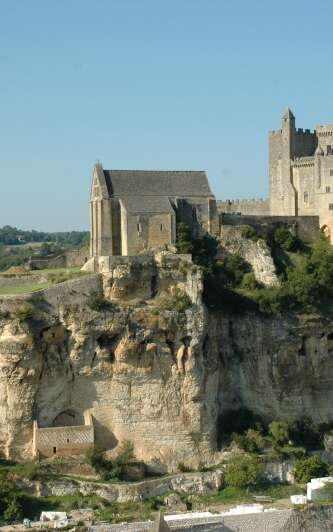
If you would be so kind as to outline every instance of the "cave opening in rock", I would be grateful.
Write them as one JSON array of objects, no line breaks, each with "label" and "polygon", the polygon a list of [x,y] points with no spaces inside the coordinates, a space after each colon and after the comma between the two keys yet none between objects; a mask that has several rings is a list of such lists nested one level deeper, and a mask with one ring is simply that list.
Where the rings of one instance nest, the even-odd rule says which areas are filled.
[{"label": "cave opening in rock", "polygon": [[63,411],[57,415],[52,424],[54,427],[75,426],[84,425],[84,418],[83,414],[79,412],[72,409],[68,409],[68,410]]}]

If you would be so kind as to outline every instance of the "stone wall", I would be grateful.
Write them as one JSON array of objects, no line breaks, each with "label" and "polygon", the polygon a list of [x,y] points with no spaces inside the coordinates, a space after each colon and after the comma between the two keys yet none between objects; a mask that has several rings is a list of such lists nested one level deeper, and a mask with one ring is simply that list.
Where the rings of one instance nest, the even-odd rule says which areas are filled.
[{"label": "stone wall", "polygon": [[[331,532],[333,524],[333,509],[332,505],[324,505],[320,506],[308,507],[301,509],[277,509],[274,511],[268,511],[260,513],[253,513],[233,515],[216,515],[208,517],[195,518],[191,518],[180,520],[168,520],[167,522],[170,529],[176,532],[180,531],[195,532],[289,532]],[[100,525],[91,526],[90,532],[147,532],[156,530],[155,525],[150,522],[141,522],[137,523]]]},{"label": "stone wall", "polygon": [[71,267],[79,267],[83,266],[85,262],[89,259],[90,254],[88,245],[87,247],[84,247],[76,249],[65,251],[64,256],[65,254],[65,266],[70,268]]},{"label": "stone wall", "polygon": [[44,284],[48,282],[47,275],[35,273],[31,274],[27,273],[26,275],[18,274],[19,275],[11,274],[0,274],[0,288],[24,286]]},{"label": "stone wall", "polygon": [[319,216],[256,216],[244,215],[226,214],[221,216],[221,234],[223,234],[223,226],[237,226],[248,225],[254,228],[258,234],[263,237],[266,237],[271,230],[276,226],[280,224],[285,224],[303,240],[306,242],[312,242],[319,238]]},{"label": "stone wall", "polygon": [[149,249],[166,245],[171,244],[175,242],[175,235],[174,226],[175,228],[174,216],[169,213],[165,213],[157,214],[153,213],[136,215],[127,213],[127,251],[126,255],[135,256]]},{"label": "stone wall", "polygon": [[85,416],[85,425],[58,427],[49,427],[43,428],[39,427],[36,421],[34,422],[33,445],[33,455],[42,457],[63,456],[69,455],[82,454],[94,445],[94,429],[91,415],[87,412]]},{"label": "stone wall", "polygon": [[48,268],[62,268],[66,266],[66,257],[64,253],[56,256],[51,256],[47,257],[39,258],[34,257],[29,260],[29,265],[32,270],[36,270]]},{"label": "stone wall", "polygon": [[29,265],[32,270],[36,270],[48,268],[64,268],[79,267],[83,266],[90,256],[90,252],[88,247],[83,247],[81,248],[68,250],[59,255],[42,258],[38,258],[34,257],[29,260]]},{"label": "stone wall", "polygon": [[269,205],[269,199],[238,199],[232,200],[217,201],[217,209],[220,214],[233,214],[256,215],[266,215],[266,216],[270,214]]}]

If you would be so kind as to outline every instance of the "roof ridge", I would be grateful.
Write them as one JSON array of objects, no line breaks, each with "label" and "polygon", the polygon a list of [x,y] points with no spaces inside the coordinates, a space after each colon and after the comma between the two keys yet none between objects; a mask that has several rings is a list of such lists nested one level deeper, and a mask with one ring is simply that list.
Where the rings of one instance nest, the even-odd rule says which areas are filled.
[{"label": "roof ridge", "polygon": [[171,169],[167,170],[157,169],[110,169],[103,169],[104,171],[111,172],[165,172],[180,173],[184,173],[201,172],[206,173],[206,170],[175,170]]}]

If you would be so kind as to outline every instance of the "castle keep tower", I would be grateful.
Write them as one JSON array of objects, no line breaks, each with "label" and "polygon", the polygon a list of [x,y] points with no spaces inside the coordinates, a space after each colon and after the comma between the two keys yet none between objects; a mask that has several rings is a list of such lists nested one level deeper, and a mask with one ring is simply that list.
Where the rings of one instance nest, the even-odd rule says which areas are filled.
[{"label": "castle keep tower", "polygon": [[270,190],[270,214],[280,216],[302,216],[319,215],[321,229],[332,238],[333,234],[333,125],[317,126],[316,130],[312,132],[308,129],[296,129],[294,116],[289,108],[282,118],[282,129],[269,132],[269,168]]}]

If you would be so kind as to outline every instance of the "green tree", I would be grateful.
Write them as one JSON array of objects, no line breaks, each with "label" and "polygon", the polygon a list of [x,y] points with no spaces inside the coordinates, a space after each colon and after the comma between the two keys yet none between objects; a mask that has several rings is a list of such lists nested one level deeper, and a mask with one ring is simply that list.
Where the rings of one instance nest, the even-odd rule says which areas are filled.
[{"label": "green tree", "polygon": [[18,520],[22,519],[22,494],[18,490],[14,482],[2,477],[0,480],[0,523],[11,523]]},{"label": "green tree", "polygon": [[294,471],[295,480],[300,483],[304,484],[310,481],[312,477],[313,478],[328,476],[329,470],[328,465],[322,461],[318,455],[313,455],[313,456],[301,458],[295,462]]},{"label": "green tree", "polygon": [[259,288],[259,284],[256,279],[255,274],[252,272],[245,272],[243,276],[241,284],[242,288],[246,290],[251,291],[255,290]]},{"label": "green tree", "polygon": [[245,456],[236,456],[227,463],[225,471],[225,480],[228,486],[243,488],[253,486],[258,483],[262,476],[263,472],[263,467],[256,457],[244,455]]},{"label": "green tree", "polygon": [[300,242],[298,238],[294,235],[292,233],[286,226],[280,225],[275,229],[274,234],[274,239],[275,243],[279,246],[285,251],[296,251],[300,246]]},{"label": "green tree", "polygon": [[284,421],[274,421],[269,424],[269,433],[273,440],[277,445],[282,445],[287,444],[290,438],[290,427],[288,423]]},{"label": "green tree", "polygon": [[193,245],[191,235],[190,229],[188,225],[184,223],[178,223],[176,227],[176,244],[177,252],[183,254],[187,254],[192,253],[193,249]]},{"label": "green tree", "polygon": [[257,453],[263,450],[265,446],[265,439],[263,435],[261,430],[255,429],[248,429],[245,433],[241,434],[232,434],[232,441],[235,442],[238,447],[250,453]]}]

